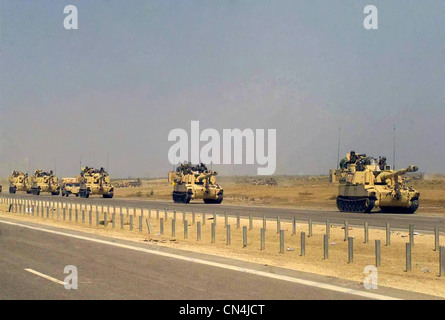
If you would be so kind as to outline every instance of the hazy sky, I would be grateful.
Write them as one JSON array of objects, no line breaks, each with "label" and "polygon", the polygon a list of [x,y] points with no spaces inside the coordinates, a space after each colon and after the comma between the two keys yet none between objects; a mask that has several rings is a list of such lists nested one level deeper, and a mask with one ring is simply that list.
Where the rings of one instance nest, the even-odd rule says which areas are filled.
[{"label": "hazy sky", "polygon": [[[340,1],[186,0],[179,1],[115,0],[1,0],[0,135],[0,175],[4,177],[13,169],[28,171],[33,168],[56,169],[59,175],[72,176],[79,172],[79,163],[92,166],[106,166],[108,157],[110,173],[116,177],[162,177],[171,169],[167,156],[171,143],[167,139],[170,130],[181,127],[190,132],[190,120],[199,120],[201,128],[277,129],[277,174],[326,174],[330,168],[336,167],[338,135],[341,126],[341,157],[352,149],[375,156],[386,155],[392,161],[393,145],[393,125],[396,125],[397,150],[396,163],[398,167],[417,164],[423,172],[445,173],[445,0]],[[378,7],[379,30],[365,30],[363,9],[368,3]],[[78,7],[79,30],[65,30],[63,8],[71,4]],[[222,174],[255,174],[258,166],[223,165],[214,167]]]}]

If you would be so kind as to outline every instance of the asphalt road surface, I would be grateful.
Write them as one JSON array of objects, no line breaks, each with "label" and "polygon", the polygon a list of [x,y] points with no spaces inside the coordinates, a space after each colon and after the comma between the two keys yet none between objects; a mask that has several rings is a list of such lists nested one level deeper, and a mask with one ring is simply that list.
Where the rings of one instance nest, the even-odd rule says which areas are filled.
[{"label": "asphalt road surface", "polygon": [[[394,298],[419,299],[432,297],[391,289],[366,290],[358,283],[219,257],[160,247],[150,244],[133,242],[28,223],[20,222],[12,219],[0,218],[0,299],[102,299],[197,300],[218,299],[227,300],[320,299],[385,299]],[[69,265],[76,266],[78,274],[78,289],[64,289],[64,280],[69,274],[64,274],[64,268]]]},{"label": "asphalt road surface", "polygon": [[[98,205],[122,207],[152,209],[171,210],[182,211],[182,210],[211,213],[215,211],[218,215],[226,213],[233,216],[239,214],[244,217],[251,215],[256,218],[261,218],[265,216],[269,219],[276,219],[279,215],[282,220],[290,220],[293,216],[299,221],[306,221],[311,218],[313,222],[325,223],[327,219],[334,224],[343,224],[346,219],[350,225],[362,226],[366,220],[370,227],[385,227],[386,222],[390,224],[391,228],[404,229],[409,229],[409,225],[413,224],[416,231],[433,232],[435,226],[439,227],[442,233],[445,229],[445,218],[437,217],[419,216],[415,214],[391,214],[376,212],[370,214],[358,213],[340,212],[336,210],[327,211],[294,209],[292,208],[283,208],[227,205],[223,203],[219,205],[205,204],[202,202],[197,202],[186,204],[178,204],[171,201],[156,201],[120,198],[106,199],[93,196],[87,199],[81,198],[42,195],[38,196],[28,195],[24,193],[12,195],[12,197],[23,199],[62,201],[70,203],[84,203]],[[4,193],[2,196],[11,196]]]}]

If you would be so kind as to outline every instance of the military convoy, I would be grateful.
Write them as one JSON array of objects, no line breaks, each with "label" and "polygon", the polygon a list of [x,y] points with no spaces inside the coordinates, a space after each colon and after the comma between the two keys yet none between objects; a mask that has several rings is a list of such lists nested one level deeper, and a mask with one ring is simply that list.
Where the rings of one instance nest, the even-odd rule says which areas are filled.
[{"label": "military convoy", "polygon": [[[370,213],[373,209],[378,207],[382,212],[415,213],[419,206],[420,193],[407,184],[407,180],[402,176],[409,172],[417,172],[418,168],[413,165],[401,170],[392,170],[384,157],[377,159],[361,154],[356,154],[352,151],[341,161],[339,169],[330,171],[330,181],[339,183],[336,201],[338,209],[343,212],[361,212]],[[48,192],[53,195],[72,196],[87,198],[91,195],[97,195],[112,199],[114,195],[114,187],[111,183],[109,175],[103,168],[98,169],[83,167],[79,176],[75,178],[63,178],[60,186],[57,178],[53,173],[36,170],[33,177],[19,171],[13,171],[8,180],[10,193],[15,194],[18,190],[38,195],[42,192]],[[193,200],[201,200],[209,204],[220,204],[223,200],[223,189],[216,181],[217,172],[208,169],[204,164],[196,165],[185,163],[177,167],[175,171],[169,171],[168,180],[173,186],[172,196],[174,203],[188,203]]]},{"label": "military convoy", "polygon": [[392,170],[390,166],[386,164],[386,159],[382,158],[378,160],[351,152],[347,157],[347,161],[342,163],[339,170],[331,170],[331,181],[339,181],[339,186],[338,195],[336,200],[338,209],[343,212],[361,212],[370,213],[375,207],[379,207],[381,211],[385,212],[406,213],[413,213],[418,209],[420,193],[407,185],[407,181],[402,177],[405,173],[418,171],[417,166],[412,165],[407,168],[399,170]]},{"label": "military convoy", "polygon": [[103,168],[97,169],[87,167],[83,167],[80,175],[78,178],[80,183],[79,190],[79,196],[82,198],[89,198],[90,195],[100,195],[104,198],[113,198],[114,192],[114,188],[111,182],[109,175]]},{"label": "military convoy", "polygon": [[220,204],[223,200],[223,189],[217,184],[215,176],[218,175],[216,171],[209,170],[204,164],[194,166],[189,163],[187,164],[182,164],[177,167],[176,171],[169,171],[168,180],[173,186],[172,198],[175,203],[188,203],[192,200],[202,199],[206,204]]},{"label": "military convoy", "polygon": [[91,195],[101,195],[105,198],[112,198],[114,194],[114,188],[111,183],[108,173],[102,168],[99,170],[87,167],[83,167],[80,175],[75,178],[63,178],[60,185],[57,177],[51,172],[45,172],[36,169],[34,177],[19,171],[13,171],[11,175],[8,179],[9,185],[9,193],[14,194],[18,191],[24,191],[30,194],[39,195],[43,192],[47,192],[53,195],[61,195],[67,197],[72,194],[78,197],[88,198]]}]

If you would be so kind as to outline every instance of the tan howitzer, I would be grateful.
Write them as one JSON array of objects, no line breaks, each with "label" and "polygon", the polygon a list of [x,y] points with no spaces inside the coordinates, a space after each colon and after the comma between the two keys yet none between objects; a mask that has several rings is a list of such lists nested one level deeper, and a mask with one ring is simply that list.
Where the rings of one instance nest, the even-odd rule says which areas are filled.
[{"label": "tan howitzer", "polygon": [[[411,187],[406,185],[406,181],[401,176],[409,172],[414,172],[418,171],[418,167],[413,165],[403,169],[379,172],[367,170],[363,171],[350,171],[345,181],[340,181],[339,192],[337,199],[337,205],[340,211],[347,212],[371,212],[374,206],[378,206],[383,212],[402,213],[413,213],[418,209],[420,193]],[[374,179],[374,174],[378,175]]]},{"label": "tan howitzer", "polygon": [[192,200],[202,199],[206,203],[211,203],[218,204],[222,202],[223,198],[223,190],[216,182],[214,176],[218,175],[216,171],[201,171],[199,170],[195,171],[189,170],[178,170],[175,172],[169,172],[169,181],[172,182],[173,188],[172,198],[175,203],[188,203]]}]

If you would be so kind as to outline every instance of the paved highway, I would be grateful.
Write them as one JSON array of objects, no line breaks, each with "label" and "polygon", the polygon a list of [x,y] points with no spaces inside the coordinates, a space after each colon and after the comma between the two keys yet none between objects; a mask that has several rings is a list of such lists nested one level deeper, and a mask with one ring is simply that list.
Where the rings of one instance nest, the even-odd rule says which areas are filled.
[{"label": "paved highway", "polygon": [[[16,221],[12,219],[0,218],[0,299],[159,299],[199,300],[216,299],[228,300],[301,299],[382,299],[397,298],[418,299],[430,297],[392,289],[365,290],[358,283],[235,260],[156,246],[150,244],[133,242],[50,227]],[[66,290],[63,284],[66,276],[63,271],[67,265],[76,266],[78,273],[78,289]]]},{"label": "paved highway", "polygon": [[184,210],[209,213],[214,211],[218,214],[222,214],[225,212],[230,215],[234,215],[239,214],[245,217],[251,214],[255,217],[260,218],[265,216],[269,219],[273,219],[279,216],[284,220],[294,217],[299,221],[307,221],[310,217],[313,222],[325,223],[327,218],[331,223],[338,224],[343,224],[345,220],[348,220],[349,224],[363,226],[364,222],[368,221],[370,227],[385,227],[385,223],[390,223],[391,228],[408,229],[410,224],[414,225],[416,231],[424,231],[433,232],[435,225],[439,227],[441,232],[445,231],[445,218],[435,217],[420,216],[413,214],[390,214],[375,212],[370,214],[341,212],[336,210],[326,211],[308,210],[285,208],[226,205],[228,204],[212,205],[206,204],[199,202],[187,204],[178,204],[168,201],[156,201],[120,198],[106,199],[98,197],[93,197],[86,199],[71,197],[70,198],[44,195],[37,196],[22,194],[17,194],[12,197],[24,199],[63,201],[70,203],[84,203],[96,205],[104,205],[129,207],[158,209],[162,210],[164,209],[180,211]]}]

